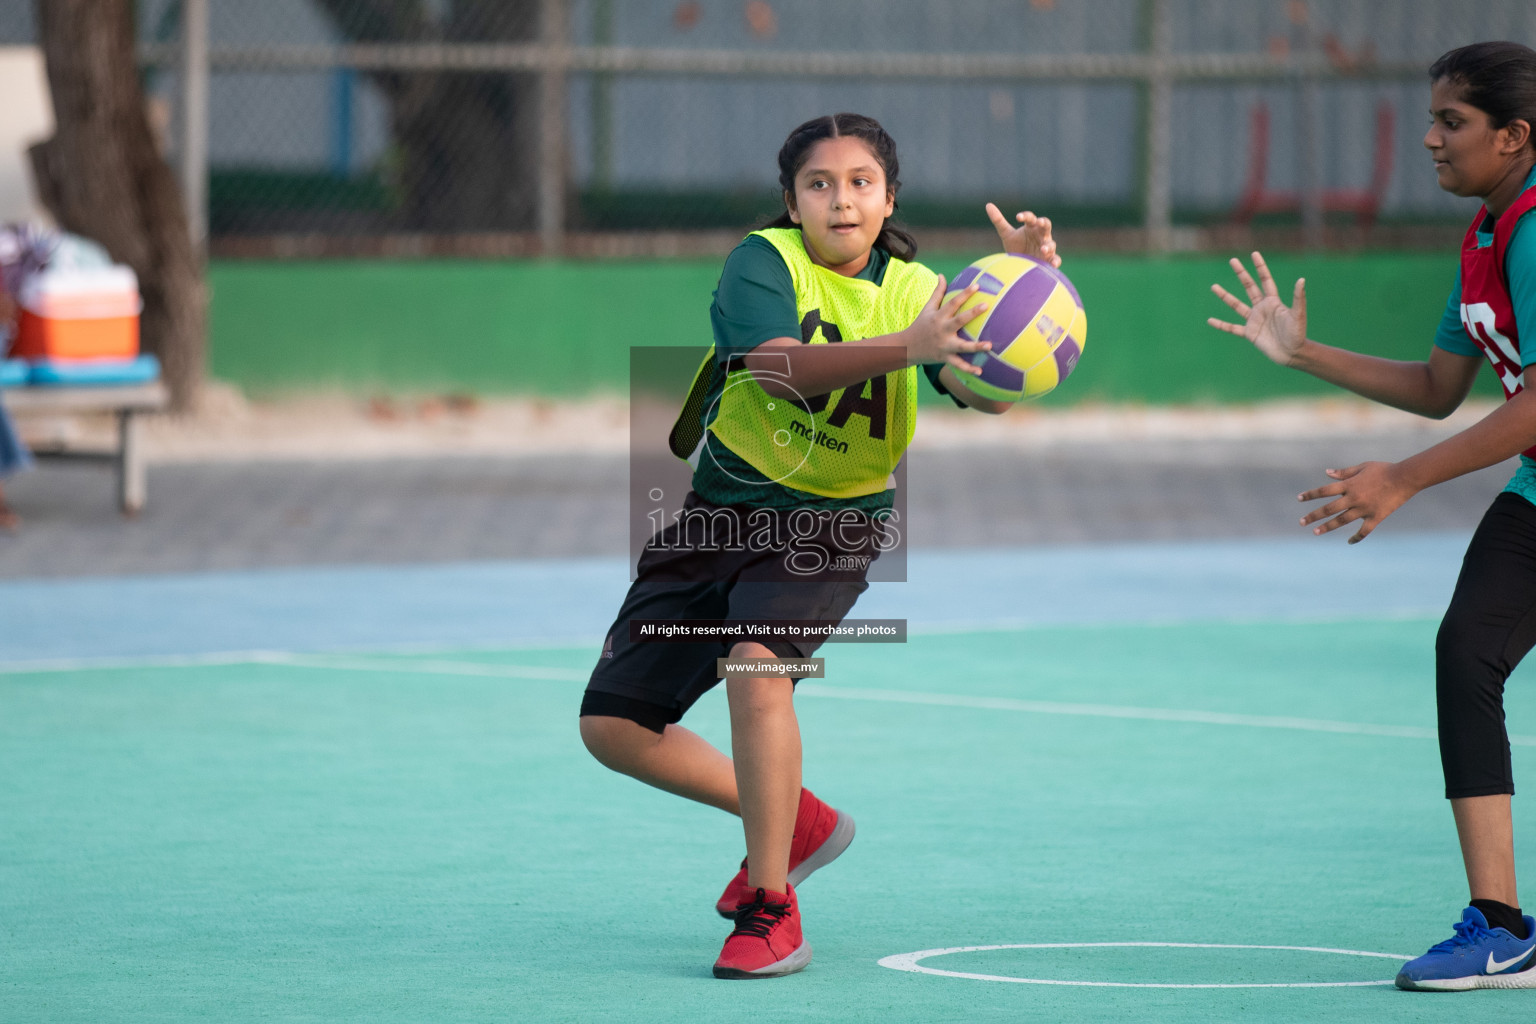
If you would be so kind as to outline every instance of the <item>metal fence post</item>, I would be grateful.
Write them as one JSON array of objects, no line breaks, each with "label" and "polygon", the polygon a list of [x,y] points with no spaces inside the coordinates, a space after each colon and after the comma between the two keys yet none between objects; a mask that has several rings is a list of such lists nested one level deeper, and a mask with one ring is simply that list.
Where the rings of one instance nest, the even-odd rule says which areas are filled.
[{"label": "metal fence post", "polygon": [[1301,215],[1304,245],[1309,249],[1321,249],[1325,241],[1325,214],[1323,198],[1323,173],[1321,165],[1321,142],[1317,128],[1320,111],[1320,86],[1315,74],[1307,66],[1300,72],[1297,93],[1298,151]]},{"label": "metal fence post", "polygon": [[1172,49],[1172,26],[1167,0],[1148,0],[1149,33],[1147,90],[1146,129],[1145,229],[1148,250],[1165,253],[1172,248],[1171,147],[1172,97],[1173,81],[1168,64]]},{"label": "metal fence post", "polygon": [[[590,111],[592,126],[592,183],[599,189],[610,189],[613,179],[613,106],[614,76],[606,72],[592,75],[592,95]],[[597,46],[612,46],[614,30],[614,0],[594,0],[592,9],[593,43]]]},{"label": "metal fence post", "polygon": [[200,256],[205,252],[208,232],[207,199],[208,173],[209,21],[209,0],[182,0],[180,71],[181,100],[180,107],[180,177],[193,251]]},{"label": "metal fence post", "polygon": [[541,0],[541,34],[547,62],[540,74],[538,226],[542,254],[547,257],[557,257],[564,251],[565,211],[566,88],[571,59],[567,0]]}]

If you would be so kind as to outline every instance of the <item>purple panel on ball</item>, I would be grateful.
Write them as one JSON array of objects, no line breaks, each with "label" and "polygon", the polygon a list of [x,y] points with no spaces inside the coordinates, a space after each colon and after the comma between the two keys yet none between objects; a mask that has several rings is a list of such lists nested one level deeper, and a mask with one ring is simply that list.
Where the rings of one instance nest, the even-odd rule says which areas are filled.
[{"label": "purple panel on ball", "polygon": [[1033,321],[1055,288],[1055,279],[1050,275],[1031,270],[1015,282],[999,300],[986,321],[979,340],[993,342],[993,352],[1001,352]]},{"label": "purple panel on ball", "polygon": [[1069,335],[1063,338],[1053,353],[1058,369],[1058,381],[1064,380],[1073,372],[1081,354],[1081,346],[1076,339]]},{"label": "purple panel on ball", "polygon": [[968,266],[957,275],[950,283],[948,287],[948,291],[952,292],[960,290],[968,286],[977,277],[980,272],[978,268],[974,266]]},{"label": "purple panel on ball", "polygon": [[996,295],[1003,290],[1003,282],[999,279],[990,274],[982,273],[975,281],[980,292],[991,295]]},{"label": "purple panel on ball", "polygon": [[982,365],[981,379],[994,386],[1012,392],[1023,392],[1025,372],[999,359],[989,357]]}]

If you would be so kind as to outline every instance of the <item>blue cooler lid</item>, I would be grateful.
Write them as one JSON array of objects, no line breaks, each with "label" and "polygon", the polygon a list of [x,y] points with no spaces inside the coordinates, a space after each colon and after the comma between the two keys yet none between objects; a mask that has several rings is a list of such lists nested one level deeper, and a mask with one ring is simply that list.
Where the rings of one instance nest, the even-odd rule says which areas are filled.
[{"label": "blue cooler lid", "polygon": [[30,384],[45,386],[80,386],[145,383],[158,379],[161,366],[154,355],[141,355],[131,359],[99,359],[79,360],[59,359],[37,360],[31,363]]}]

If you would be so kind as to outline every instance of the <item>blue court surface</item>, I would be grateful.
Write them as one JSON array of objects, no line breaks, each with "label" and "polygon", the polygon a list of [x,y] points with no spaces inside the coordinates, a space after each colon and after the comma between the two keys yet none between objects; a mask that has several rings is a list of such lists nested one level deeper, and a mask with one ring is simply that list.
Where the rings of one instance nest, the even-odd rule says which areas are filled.
[{"label": "blue court surface", "polygon": [[[1522,993],[1402,994],[1388,984],[1401,960],[1448,936],[1466,893],[1434,742],[1432,645],[1467,536],[1381,532],[1354,548],[1337,538],[914,552],[908,583],[875,585],[855,614],[910,620],[907,645],[828,645],[828,677],[799,687],[807,784],[859,822],[854,846],[800,890],[814,964],[797,977],[752,985],[713,980],[708,970],[728,930],[711,905],[743,853],[736,821],[605,771],[584,752],[574,726],[580,691],[628,575],[611,559],[0,582],[0,1019],[22,1021],[504,1021],[508,1020],[1153,1021],[1443,1020],[1455,1013],[1520,1013]],[[1515,674],[1508,708],[1517,774],[1530,778],[1536,709]],[[730,740],[723,693],[710,693],[686,722],[721,747]]]}]

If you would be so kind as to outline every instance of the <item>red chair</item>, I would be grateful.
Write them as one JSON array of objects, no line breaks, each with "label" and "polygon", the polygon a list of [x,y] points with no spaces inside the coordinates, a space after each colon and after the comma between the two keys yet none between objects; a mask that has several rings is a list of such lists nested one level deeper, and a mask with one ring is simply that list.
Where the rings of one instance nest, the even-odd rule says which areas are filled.
[{"label": "red chair", "polygon": [[[1375,146],[1371,183],[1364,189],[1336,188],[1323,189],[1321,199],[1324,212],[1354,213],[1358,226],[1365,228],[1373,226],[1393,170],[1395,111],[1390,102],[1382,101],[1377,105]],[[1269,143],[1269,112],[1266,104],[1260,103],[1253,108],[1251,122],[1249,175],[1241,196],[1232,214],[1232,222],[1247,225],[1257,213],[1298,213],[1303,206],[1300,194],[1292,191],[1270,191],[1266,186]]]}]

